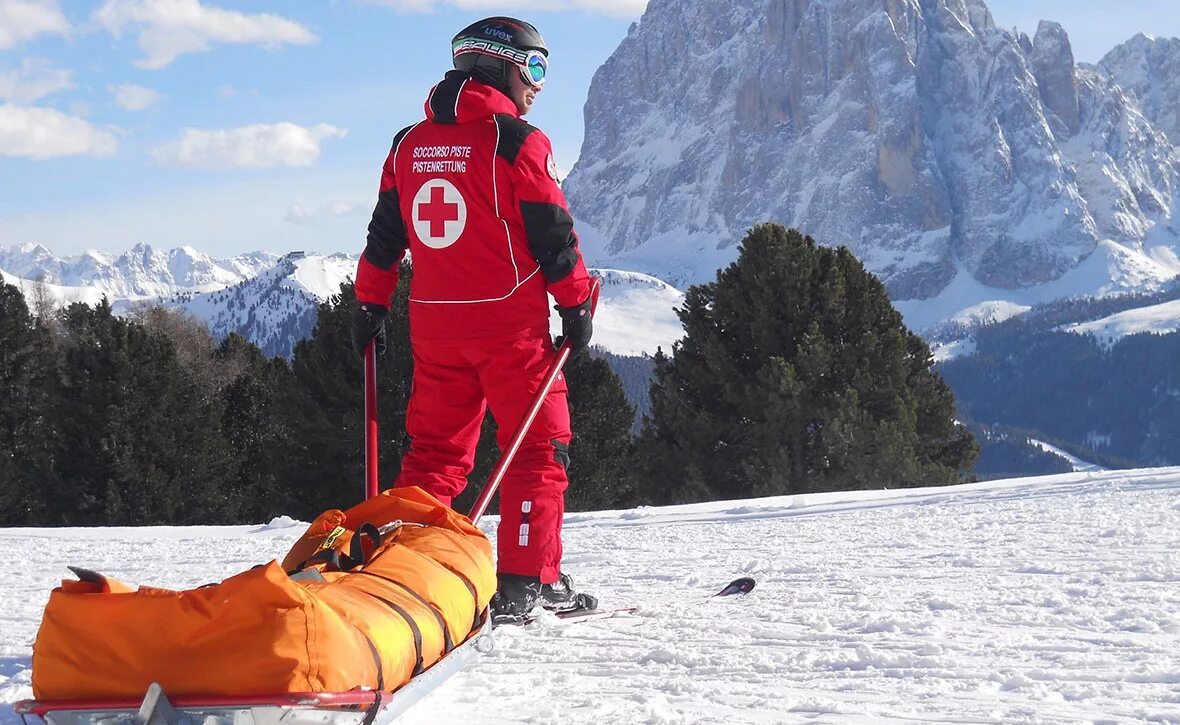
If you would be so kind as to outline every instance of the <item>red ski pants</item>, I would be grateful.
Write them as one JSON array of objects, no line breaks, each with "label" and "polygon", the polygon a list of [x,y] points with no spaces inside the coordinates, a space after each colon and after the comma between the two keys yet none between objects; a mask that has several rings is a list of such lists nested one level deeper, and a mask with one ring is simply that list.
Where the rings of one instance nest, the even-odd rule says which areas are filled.
[{"label": "red ski pants", "polygon": [[[414,371],[405,427],[412,441],[394,487],[419,486],[449,506],[467,485],[466,475],[472,470],[482,420],[489,405],[498,426],[498,442],[502,450],[507,447],[556,354],[547,332],[537,332],[518,339],[458,341],[413,340]],[[567,450],[571,434],[565,377],[559,375],[507,471],[499,489],[501,519],[497,536],[498,572],[540,577],[543,584],[557,581],[562,554],[561,531],[567,476]]]}]

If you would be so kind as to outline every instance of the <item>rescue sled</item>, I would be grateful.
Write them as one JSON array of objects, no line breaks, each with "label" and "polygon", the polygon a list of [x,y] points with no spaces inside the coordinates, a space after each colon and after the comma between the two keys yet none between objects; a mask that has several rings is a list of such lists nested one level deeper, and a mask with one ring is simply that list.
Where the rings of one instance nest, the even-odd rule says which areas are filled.
[{"label": "rescue sled", "polygon": [[352,690],[341,692],[278,693],[246,696],[188,697],[169,698],[158,682],[151,685],[141,700],[32,700],[17,702],[13,709],[27,722],[33,717],[51,725],[279,725],[385,725],[392,722],[470,662],[475,655],[490,646],[489,627],[485,624],[442,660],[395,691]]}]

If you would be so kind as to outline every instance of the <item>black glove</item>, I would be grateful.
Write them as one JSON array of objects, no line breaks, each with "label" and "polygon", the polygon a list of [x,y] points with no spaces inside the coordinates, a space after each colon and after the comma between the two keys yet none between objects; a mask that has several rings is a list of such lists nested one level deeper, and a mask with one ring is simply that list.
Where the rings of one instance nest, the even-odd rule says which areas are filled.
[{"label": "black glove", "polygon": [[363,356],[370,341],[376,339],[376,352],[379,357],[386,353],[386,336],[384,322],[389,312],[387,308],[373,303],[361,303],[354,314],[351,331],[352,341],[355,349]]},{"label": "black glove", "polygon": [[555,342],[559,349],[567,339],[570,343],[571,356],[587,349],[593,333],[591,308],[592,304],[590,299],[588,299],[580,305],[569,307],[556,306],[556,308],[562,320],[562,334]]}]

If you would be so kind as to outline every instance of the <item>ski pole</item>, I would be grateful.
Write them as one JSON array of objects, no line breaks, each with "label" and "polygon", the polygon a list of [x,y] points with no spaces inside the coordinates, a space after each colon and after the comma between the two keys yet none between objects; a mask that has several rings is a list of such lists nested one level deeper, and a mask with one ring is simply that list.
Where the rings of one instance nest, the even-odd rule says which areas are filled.
[{"label": "ski pole", "polygon": [[[565,340],[548,370],[527,412],[520,422],[507,448],[502,454],[500,460],[471,510],[468,518],[476,524],[485,512],[526,435],[569,356],[571,352],[569,340]],[[602,280],[592,276],[590,286],[591,316],[596,309]]]},{"label": "ski pole", "polygon": [[365,500],[378,495],[378,436],[376,374],[376,341],[373,340],[366,346],[364,368],[366,464]]}]

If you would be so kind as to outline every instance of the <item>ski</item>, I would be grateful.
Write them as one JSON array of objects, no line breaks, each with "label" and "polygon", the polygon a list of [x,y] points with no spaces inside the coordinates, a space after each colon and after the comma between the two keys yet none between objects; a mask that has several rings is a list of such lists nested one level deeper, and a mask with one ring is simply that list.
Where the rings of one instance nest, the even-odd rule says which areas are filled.
[{"label": "ski", "polygon": [[715,597],[720,597],[736,595],[744,595],[753,589],[756,583],[754,579],[749,577],[743,577],[734,580],[721,590],[712,596]]},{"label": "ski", "polygon": [[546,611],[542,613],[511,617],[498,618],[493,620],[493,626],[497,627],[507,625],[526,626],[551,616],[563,622],[577,622],[610,618],[635,612],[638,608],[632,607],[622,607],[624,608],[601,609],[579,608],[556,611]]},{"label": "ski", "polygon": [[[637,607],[625,607],[606,609],[599,609],[595,600],[591,599],[595,606],[581,606],[563,610],[550,610],[542,614],[533,614],[493,618],[493,626],[511,625],[524,626],[531,624],[550,615],[559,620],[569,622],[611,618],[636,612]],[[742,577],[732,581],[719,591],[707,598],[727,597],[747,594],[755,587],[756,581],[750,577]]]}]

